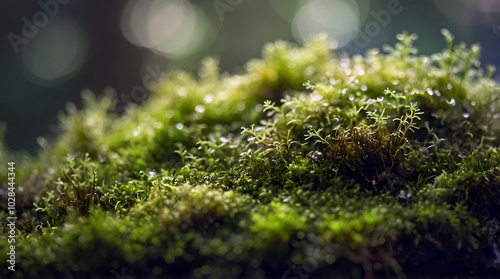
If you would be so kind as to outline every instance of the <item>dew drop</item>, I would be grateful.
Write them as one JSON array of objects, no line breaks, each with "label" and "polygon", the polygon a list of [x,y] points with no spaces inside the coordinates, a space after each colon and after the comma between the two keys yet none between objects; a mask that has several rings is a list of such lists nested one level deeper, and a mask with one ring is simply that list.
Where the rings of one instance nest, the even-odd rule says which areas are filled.
[{"label": "dew drop", "polygon": [[246,107],[245,103],[241,102],[236,105],[236,110],[240,111],[244,111]]},{"label": "dew drop", "polygon": [[185,87],[181,87],[177,90],[177,94],[182,97],[186,95],[187,93],[187,91]]},{"label": "dew drop", "polygon": [[313,159],[317,160],[321,160],[323,157],[323,153],[319,151],[316,151],[311,155]]},{"label": "dew drop", "polygon": [[197,105],[195,108],[195,110],[199,113],[203,113],[205,111],[205,107],[202,105]]},{"label": "dew drop", "polygon": [[211,103],[213,100],[213,96],[210,94],[209,94],[204,97],[204,101],[207,103]]},{"label": "dew drop", "polygon": [[45,148],[47,146],[48,142],[45,138],[40,136],[41,137],[36,138],[38,139],[36,140],[40,147]]},{"label": "dew drop", "polygon": [[135,129],[132,131],[133,136],[135,137],[139,136],[141,131],[140,131],[139,127]]},{"label": "dew drop", "polygon": [[174,111],[172,110],[168,110],[165,115],[166,117],[170,119],[171,118],[174,116]]},{"label": "dew drop", "polygon": [[343,59],[340,59],[340,63],[341,67],[345,68],[349,67],[349,63],[350,63],[349,59],[345,58],[341,58]]},{"label": "dew drop", "polygon": [[320,101],[322,98],[323,97],[319,94],[313,94],[311,95],[310,95],[312,100],[318,102],[316,101]]},{"label": "dew drop", "polygon": [[402,199],[407,199],[411,197],[411,193],[410,192],[406,193],[404,192],[406,191],[400,191],[400,192],[397,196]]},{"label": "dew drop", "polygon": [[181,123],[177,123],[176,126],[177,129],[179,130],[183,129],[184,125]]}]

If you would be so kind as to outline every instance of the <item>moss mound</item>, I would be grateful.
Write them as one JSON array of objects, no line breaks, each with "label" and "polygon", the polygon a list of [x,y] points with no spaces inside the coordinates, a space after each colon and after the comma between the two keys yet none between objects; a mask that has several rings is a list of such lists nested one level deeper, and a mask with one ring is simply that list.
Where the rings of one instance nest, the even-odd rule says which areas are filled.
[{"label": "moss mound", "polygon": [[[498,100],[500,89],[492,80],[493,67],[481,68],[478,59],[480,47],[453,43],[452,35],[443,30],[448,47],[440,53],[420,57],[412,44],[417,35],[400,33],[396,46],[367,52],[364,56],[349,57],[331,52],[327,39],[320,37],[302,48],[282,42],[266,45],[262,60],[249,61],[241,75],[220,74],[216,59],[205,59],[197,77],[181,72],[174,72],[152,89],[149,99],[139,106],[129,106],[123,115],[113,113],[115,103],[112,94],[97,100],[91,93],[83,92],[85,107],[79,111],[72,104],[60,118],[61,136],[34,157],[12,154],[2,145],[0,179],[8,182],[7,162],[15,160],[17,173],[16,212],[17,216],[16,273],[17,277],[114,278],[209,278],[290,278],[321,277],[350,278],[433,276],[500,276],[500,122]],[[0,260],[6,263],[9,243],[6,232],[0,238]],[[1,193],[2,221],[7,219],[7,182]],[[12,272],[4,268],[1,272],[6,275]]]}]

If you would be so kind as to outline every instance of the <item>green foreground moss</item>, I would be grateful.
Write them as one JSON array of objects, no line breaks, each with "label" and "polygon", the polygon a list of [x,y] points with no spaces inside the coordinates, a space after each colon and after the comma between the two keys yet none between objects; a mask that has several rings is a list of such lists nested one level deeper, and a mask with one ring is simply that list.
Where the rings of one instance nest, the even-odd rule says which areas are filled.
[{"label": "green foreground moss", "polygon": [[[327,40],[321,37],[301,48],[282,42],[266,45],[262,60],[249,61],[242,75],[220,75],[216,59],[205,59],[197,78],[183,72],[174,72],[152,89],[149,99],[139,106],[129,106],[122,116],[114,114],[114,97],[110,95],[97,100],[91,93],[84,92],[85,107],[79,111],[72,104],[60,118],[62,131],[59,139],[43,149],[34,157],[12,154],[0,143],[2,166],[12,159],[17,162],[18,190],[16,194],[18,237],[16,244],[16,276],[23,277],[107,278],[126,275],[151,278],[182,277],[301,278],[305,276],[347,278],[382,276],[495,276],[500,274],[500,160],[498,98],[500,90],[491,79],[494,68],[481,69],[478,59],[480,46],[453,45],[452,35],[443,30],[449,48],[431,56],[419,56],[412,44],[417,35],[399,34],[397,46],[367,52],[365,56],[333,55]],[[1,261],[6,262],[9,243],[4,233],[0,239]],[[0,215],[5,221],[7,200],[3,189]],[[8,181],[5,166],[0,172],[1,181]]]}]

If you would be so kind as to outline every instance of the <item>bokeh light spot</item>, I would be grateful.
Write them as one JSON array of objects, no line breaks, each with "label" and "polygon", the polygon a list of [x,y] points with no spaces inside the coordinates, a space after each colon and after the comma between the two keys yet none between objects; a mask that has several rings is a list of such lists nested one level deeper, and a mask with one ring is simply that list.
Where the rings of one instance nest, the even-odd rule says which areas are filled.
[{"label": "bokeh light spot", "polygon": [[295,39],[302,43],[319,33],[325,33],[332,38],[339,42],[339,47],[345,46],[356,37],[359,27],[359,14],[356,2],[348,0],[338,0],[334,1],[328,0],[312,0],[307,2],[299,9],[294,18],[292,24],[292,31]]},{"label": "bokeh light spot", "polygon": [[145,0],[143,1],[129,1],[123,9],[121,21],[121,29],[122,33],[127,40],[134,45],[147,48],[151,50],[170,57],[181,56],[189,54],[199,49],[202,45],[206,45],[205,39],[208,32],[208,23],[202,11],[194,6],[189,1],[183,0],[162,1],[160,0]]},{"label": "bokeh light spot", "polygon": [[80,26],[75,20],[60,18],[53,18],[48,21],[47,25],[40,29],[36,36],[32,39],[23,48],[20,53],[27,78],[38,84],[45,85],[54,85],[64,82],[78,72],[82,65],[87,55],[87,42]]}]

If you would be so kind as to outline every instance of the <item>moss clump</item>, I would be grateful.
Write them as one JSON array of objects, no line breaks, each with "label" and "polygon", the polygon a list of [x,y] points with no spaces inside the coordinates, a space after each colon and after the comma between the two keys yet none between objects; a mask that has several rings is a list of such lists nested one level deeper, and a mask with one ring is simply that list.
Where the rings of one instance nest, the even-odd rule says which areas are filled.
[{"label": "moss clump", "polygon": [[[80,277],[107,278],[124,273],[141,277],[233,277],[250,278],[303,276],[353,278],[381,276],[500,276],[500,159],[498,105],[499,87],[492,81],[493,67],[481,68],[478,60],[479,46],[454,45],[451,33],[443,30],[449,48],[431,56],[419,56],[413,45],[415,34],[399,34],[397,46],[367,52],[365,56],[347,57],[330,52],[328,40],[320,37],[301,49],[281,41],[264,47],[263,59],[249,62],[244,73],[237,75],[219,74],[216,59],[205,59],[197,77],[181,72],[174,72],[152,89],[150,98],[139,106],[130,106],[121,117],[113,113],[114,97],[107,95],[98,100],[89,92],[82,94],[86,106],[79,111],[69,104],[67,113],[61,115],[61,137],[34,157],[15,157],[2,144],[1,161],[17,160],[19,185],[16,200],[19,235],[17,243],[18,276]],[[1,260],[6,261],[7,238],[1,236]],[[6,196],[2,194],[2,208],[6,205]],[[7,173],[0,172],[3,182]]]}]

